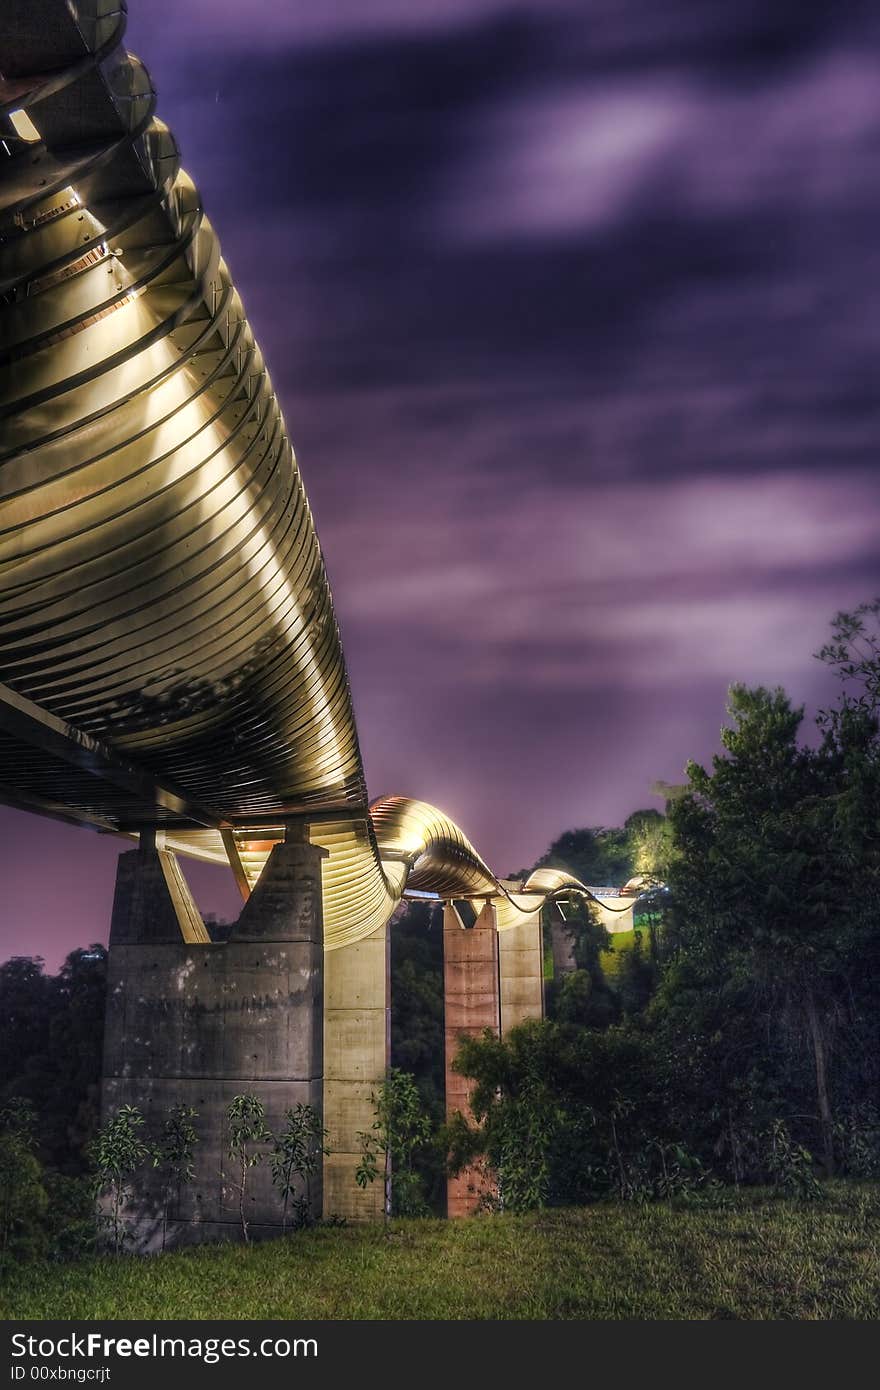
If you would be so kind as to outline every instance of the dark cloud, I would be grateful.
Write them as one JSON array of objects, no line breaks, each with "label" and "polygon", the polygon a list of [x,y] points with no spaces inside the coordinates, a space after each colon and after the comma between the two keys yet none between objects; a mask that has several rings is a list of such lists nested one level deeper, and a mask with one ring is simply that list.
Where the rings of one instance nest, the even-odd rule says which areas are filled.
[{"label": "dark cloud", "polygon": [[[131,0],[130,42],[152,71],[166,118],[201,189],[273,372],[319,524],[346,646],[371,792],[400,791],[442,804],[502,871],[532,860],[566,824],[617,821],[646,801],[654,779],[679,780],[687,757],[710,757],[730,680],[781,682],[813,705],[831,698],[827,677],[812,657],[834,612],[880,590],[877,360],[880,334],[880,187],[880,21],[874,6],[603,0],[507,5],[481,0],[344,0],[311,8],[268,0]],[[69,946],[101,932],[108,896],[107,841],[101,841],[92,918],[80,902],[53,939]],[[30,887],[4,915],[27,928],[45,916]],[[235,899],[196,870],[208,906]],[[58,829],[76,847],[93,840]]]}]

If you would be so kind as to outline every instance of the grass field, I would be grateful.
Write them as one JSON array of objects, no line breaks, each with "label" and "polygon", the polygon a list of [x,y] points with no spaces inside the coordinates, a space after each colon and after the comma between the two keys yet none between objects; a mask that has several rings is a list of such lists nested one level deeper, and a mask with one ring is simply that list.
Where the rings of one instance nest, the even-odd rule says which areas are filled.
[{"label": "grass field", "polygon": [[0,1311],[4,1318],[42,1318],[493,1319],[875,1319],[880,1305],[880,1187],[870,1184],[834,1184],[823,1202],[805,1205],[756,1193],[734,1193],[708,1208],[594,1206],[523,1216],[486,1216],[463,1222],[395,1221],[387,1227],[320,1228],[254,1247],[213,1246],[147,1259],[92,1258],[72,1265],[23,1265],[0,1290]]}]

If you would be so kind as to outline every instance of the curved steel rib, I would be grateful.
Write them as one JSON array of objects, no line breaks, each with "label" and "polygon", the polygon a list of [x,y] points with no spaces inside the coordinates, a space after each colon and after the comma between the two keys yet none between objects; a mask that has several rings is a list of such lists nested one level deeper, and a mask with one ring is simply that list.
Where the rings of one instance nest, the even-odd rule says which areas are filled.
[{"label": "curved steel rib", "polygon": [[[4,11],[0,64],[7,82],[2,123],[0,380],[0,669],[8,687],[76,730],[107,740],[117,752],[215,812],[216,824],[337,805],[366,809],[364,781],[341,646],[317,536],[272,384],[193,183],[180,167],[176,144],[153,114],[154,97],[144,68],[119,45],[123,20],[117,0],[68,7],[63,0],[12,0]],[[155,807],[118,807],[118,823],[156,817]],[[8,31],[17,10],[27,46]],[[61,59],[65,66],[46,72],[32,66]]]},{"label": "curved steel rib", "polygon": [[452,821],[424,803],[389,797],[369,809],[341,643],[316,531],[272,384],[195,187],[181,167],[175,140],[154,114],[155,98],[146,69],[123,48],[124,0],[4,0],[0,32],[0,800],[123,833],[156,825],[184,852],[222,860],[231,849],[252,884],[286,818],[308,815],[314,839],[332,851],[325,867],[325,933],[328,949],[356,940],[385,923],[408,885],[447,897],[495,897],[503,926],[550,895],[589,891],[574,880],[533,876],[523,898],[501,884]]}]

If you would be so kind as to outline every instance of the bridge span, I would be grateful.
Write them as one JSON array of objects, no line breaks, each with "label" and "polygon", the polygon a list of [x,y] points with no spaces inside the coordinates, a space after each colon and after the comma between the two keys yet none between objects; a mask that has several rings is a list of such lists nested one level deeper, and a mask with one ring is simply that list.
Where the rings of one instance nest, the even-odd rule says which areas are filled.
[{"label": "bridge span", "polygon": [[[541,1012],[540,910],[547,901],[592,893],[568,875],[542,869],[523,884],[501,883],[458,826],[434,806],[395,795],[369,804],[342,646],[317,534],[278,399],[195,184],[182,165],[175,137],[159,117],[149,73],[126,49],[124,0],[3,0],[0,26],[0,801],[138,842],[120,861],[112,924],[104,1104],[137,1103],[153,1117],[174,1100],[192,1101],[208,1127],[200,1204],[177,1213],[181,1240],[230,1229],[222,1188],[222,1114],[231,1093],[264,1089],[272,1116],[301,1098],[323,1107],[333,1151],[324,1173],[324,1210],[357,1217],[374,1213],[382,1194],[357,1190],[353,1178],[358,1133],[371,1123],[370,1094],[387,1065],[387,923],[406,892],[434,894],[447,905],[447,960],[456,980],[447,1004],[450,1057],[459,1031],[473,1028],[473,999],[484,996],[479,1026],[506,1027]],[[181,856],[231,865],[244,906],[229,943],[213,944],[181,870]],[[475,901],[479,926],[464,932],[452,903]]]}]

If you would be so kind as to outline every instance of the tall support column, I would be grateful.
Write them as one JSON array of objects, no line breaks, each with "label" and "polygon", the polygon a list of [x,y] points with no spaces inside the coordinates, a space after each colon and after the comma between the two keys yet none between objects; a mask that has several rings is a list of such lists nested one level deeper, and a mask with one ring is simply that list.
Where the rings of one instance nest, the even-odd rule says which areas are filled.
[{"label": "tall support column", "polygon": [[[285,1110],[301,1101],[322,1110],[323,929],[321,863],[327,852],[308,843],[302,826],[275,848],[227,944],[183,941],[164,871],[157,869],[153,850],[121,856],[111,933],[102,1102],[105,1118],[124,1104],[137,1105],[147,1119],[146,1134],[157,1136],[171,1107],[181,1104],[194,1107],[199,1141],[194,1152],[195,1180],[175,1195],[165,1235],[167,1245],[241,1236],[225,1112],[234,1095],[251,1091],[264,1103],[269,1129],[281,1128]],[[136,1231],[136,1249],[157,1250],[163,1241],[162,1174],[146,1169],[139,1177],[127,1218]],[[252,1238],[280,1231],[281,1204],[266,1163],[249,1171],[247,1210]],[[321,1212],[320,1179],[311,1185],[314,1214]]]},{"label": "tall support column", "polygon": [[558,979],[561,975],[572,972],[577,968],[574,953],[574,938],[558,904],[554,902],[550,905],[551,921],[550,932],[554,974],[554,978]]},{"label": "tall support column", "polygon": [[[447,1119],[458,1111],[470,1118],[470,1098],[474,1084],[451,1069],[462,1035],[480,1036],[486,1027],[498,1034],[500,1027],[498,954],[498,938],[494,905],[487,901],[472,928],[466,930],[457,911],[452,903],[444,905],[444,977],[446,1107]],[[467,1216],[477,1211],[483,1198],[491,1194],[492,1186],[475,1163],[447,1182],[447,1213],[449,1217]]]},{"label": "tall support column", "polygon": [[525,916],[513,926],[498,933],[500,992],[500,1020],[502,1037],[517,1025],[531,1019],[542,1019],[544,1012],[543,951],[541,910]]},{"label": "tall support column", "polygon": [[325,953],[325,998],[324,1047],[325,1052],[324,1113],[330,1153],[324,1160],[324,1216],[340,1216],[352,1221],[369,1221],[383,1218],[386,1185],[380,1178],[360,1189],[355,1176],[363,1148],[357,1134],[369,1131],[376,1117],[372,1097],[384,1079],[390,1055],[390,967],[389,932],[387,924],[369,936],[353,944]]}]

